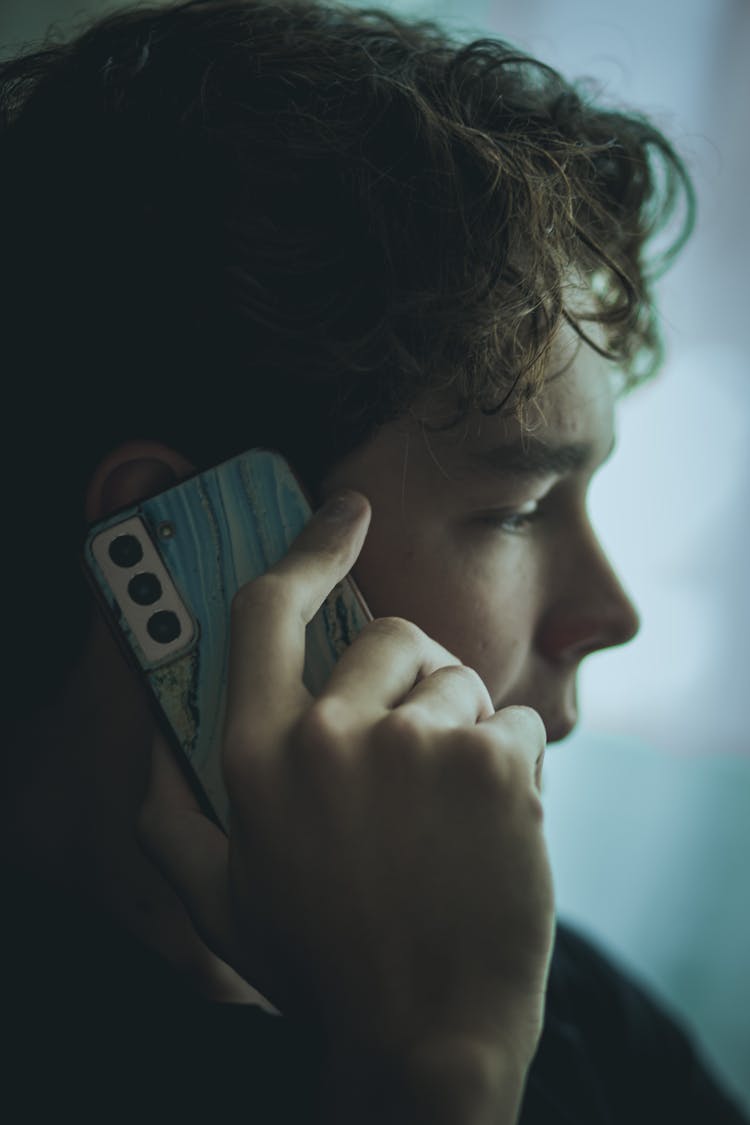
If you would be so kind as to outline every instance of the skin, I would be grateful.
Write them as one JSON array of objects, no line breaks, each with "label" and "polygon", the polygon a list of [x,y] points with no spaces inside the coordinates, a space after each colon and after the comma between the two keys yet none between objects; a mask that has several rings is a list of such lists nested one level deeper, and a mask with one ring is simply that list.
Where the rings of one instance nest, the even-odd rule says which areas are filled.
[{"label": "skin", "polygon": [[[474,479],[462,470],[467,456],[519,438],[522,429],[514,417],[473,417],[464,430],[454,434],[425,434],[413,423],[386,425],[367,446],[356,451],[324,482],[326,496],[345,486],[365,493],[374,511],[368,535],[353,574],[374,616],[403,615],[480,674],[496,708],[522,703],[540,712],[551,743],[570,733],[577,719],[576,679],[581,660],[589,653],[630,640],[638,630],[638,616],[597,541],[586,512],[586,495],[592,477],[613,445],[616,384],[608,362],[566,329],[553,348],[550,365],[554,373],[539,401],[534,436],[551,445],[577,442],[591,446],[590,461],[579,471],[523,481],[486,476]],[[540,501],[539,518],[525,526],[512,521],[534,507]]]},{"label": "skin", "polygon": [[[564,330],[553,346],[549,379],[539,401],[536,437],[550,444],[577,442],[590,446],[590,459],[579,469],[530,481],[462,473],[465,457],[519,437],[521,428],[513,416],[471,417],[460,432],[425,435],[412,418],[392,422],[335,468],[323,484],[324,497],[346,487],[366,494],[372,506],[372,524],[353,572],[374,616],[400,616],[412,621],[481,676],[495,709],[520,703],[538,710],[551,742],[566,736],[576,720],[576,672],[585,654],[630,640],[638,628],[637,614],[600,549],[586,514],[586,494],[592,476],[612,448],[616,389],[607,362]],[[167,957],[197,990],[214,999],[244,1002],[258,999],[253,990],[202,944],[175,892],[140,848],[136,826],[147,786],[154,729],[145,692],[129,669],[103,623],[95,619],[82,662],[72,673],[63,704],[29,724],[22,737],[40,765],[19,800],[17,818],[10,830],[15,850],[28,866],[99,901],[143,941]],[[132,442],[114,449],[93,474],[85,500],[85,515],[90,521],[160,490],[194,469],[179,452],[157,442]],[[540,502],[540,517],[524,527],[520,518]],[[427,401],[419,405],[437,416],[444,403]],[[53,731],[55,754],[43,754]]]}]

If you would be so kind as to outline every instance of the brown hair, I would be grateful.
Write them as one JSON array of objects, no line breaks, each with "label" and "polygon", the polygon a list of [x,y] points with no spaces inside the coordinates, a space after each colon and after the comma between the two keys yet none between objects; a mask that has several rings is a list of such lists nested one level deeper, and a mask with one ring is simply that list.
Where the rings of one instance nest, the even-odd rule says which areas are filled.
[{"label": "brown hair", "polygon": [[[609,355],[633,386],[659,367],[661,349],[650,285],[686,239],[693,221],[694,193],[682,162],[660,131],[640,114],[595,106],[586,86],[567,83],[554,69],[493,38],[457,43],[434,23],[301,0],[206,0],[125,11],[97,21],[68,42],[47,44],[0,65],[0,243],[3,247],[1,337],[9,392],[3,430],[10,463],[17,466],[12,513],[30,560],[23,574],[44,591],[41,604],[19,594],[10,637],[44,636],[54,674],[78,652],[88,618],[87,597],[77,572],[83,486],[99,458],[121,439],[151,436],[171,443],[202,467],[259,443],[284,451],[313,493],[327,468],[430,388],[450,390],[459,416],[474,406],[491,412],[514,401],[519,410],[543,381],[545,347],[562,317],[584,335],[587,321],[567,306],[566,289],[574,267],[591,295],[589,318],[605,325]],[[57,569],[39,562],[38,526],[55,546]],[[37,675],[25,704],[19,683],[19,707],[30,706],[44,693]],[[654,259],[646,251],[659,231],[671,234]]]}]

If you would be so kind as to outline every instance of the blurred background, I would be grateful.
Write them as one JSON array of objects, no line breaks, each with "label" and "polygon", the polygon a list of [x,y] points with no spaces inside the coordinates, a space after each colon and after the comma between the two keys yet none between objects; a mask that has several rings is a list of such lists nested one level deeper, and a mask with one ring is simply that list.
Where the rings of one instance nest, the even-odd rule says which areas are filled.
[{"label": "blurred background", "polygon": [[[604,98],[647,112],[664,129],[686,159],[699,191],[698,227],[692,241],[658,288],[670,356],[661,377],[621,405],[618,452],[593,485],[591,510],[606,547],[643,616],[642,631],[628,647],[591,658],[582,673],[580,728],[547,756],[545,804],[560,914],[600,942],[651,989],[691,1030],[724,1083],[750,1111],[750,738],[748,731],[750,600],[746,555],[750,541],[750,389],[748,271],[750,260],[750,0],[527,0],[386,0],[380,7],[439,20],[463,37],[497,36],[529,51],[570,76],[594,77]],[[9,54],[52,29],[59,36],[94,14],[125,6],[92,0],[1,0],[0,53]]]}]

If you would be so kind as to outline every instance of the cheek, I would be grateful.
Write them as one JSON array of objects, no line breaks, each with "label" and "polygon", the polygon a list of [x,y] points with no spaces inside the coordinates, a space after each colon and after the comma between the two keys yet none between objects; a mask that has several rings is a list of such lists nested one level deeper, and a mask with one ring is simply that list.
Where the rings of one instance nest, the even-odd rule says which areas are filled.
[{"label": "cheek", "polygon": [[424,537],[420,547],[412,537],[378,534],[377,527],[365,545],[353,573],[374,616],[398,616],[408,619],[479,673],[495,699],[521,677],[530,646],[533,623],[533,601],[528,576],[513,562],[511,552],[481,558],[446,537]]},{"label": "cheek", "polygon": [[408,617],[416,595],[424,581],[424,563],[406,537],[399,538],[371,529],[352,573],[374,617],[393,616]]},{"label": "cheek", "polygon": [[475,574],[468,574],[463,596],[453,602],[452,611],[445,616],[445,635],[450,634],[453,643],[447,645],[463,662],[476,670],[484,681],[493,699],[497,700],[522,676],[531,646],[532,630],[532,611],[524,590],[511,580],[504,584],[500,577],[490,583]]}]

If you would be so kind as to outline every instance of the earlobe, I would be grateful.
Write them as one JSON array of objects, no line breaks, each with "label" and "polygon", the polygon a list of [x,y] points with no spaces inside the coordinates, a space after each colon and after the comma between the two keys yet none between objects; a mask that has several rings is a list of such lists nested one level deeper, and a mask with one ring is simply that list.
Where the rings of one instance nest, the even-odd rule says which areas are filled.
[{"label": "earlobe", "polygon": [[86,493],[84,511],[86,521],[90,524],[122,508],[158,493],[196,472],[195,466],[174,449],[162,443],[143,440],[123,443],[110,451],[98,464],[90,480]]}]

